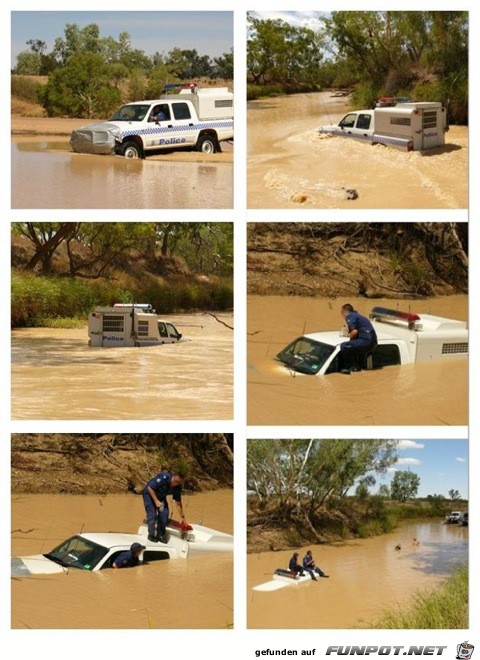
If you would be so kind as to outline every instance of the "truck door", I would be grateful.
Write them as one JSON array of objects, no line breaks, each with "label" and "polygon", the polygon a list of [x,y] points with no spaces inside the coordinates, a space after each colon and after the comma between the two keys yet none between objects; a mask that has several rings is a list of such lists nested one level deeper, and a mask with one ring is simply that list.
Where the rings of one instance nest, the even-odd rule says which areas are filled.
[{"label": "truck door", "polygon": [[345,134],[354,134],[355,125],[357,120],[357,113],[350,113],[345,116],[342,119],[339,123],[339,127],[342,129]]},{"label": "truck door", "polygon": [[372,133],[371,129],[372,123],[372,116],[367,113],[358,113],[357,119],[354,127],[352,130],[352,135],[358,135],[366,137]]},{"label": "truck door", "polygon": [[198,130],[195,130],[195,127],[198,123],[196,117],[192,116],[191,105],[186,102],[172,102],[171,105],[172,121],[169,123],[173,130],[172,137],[177,145],[191,146],[195,144],[197,139]]},{"label": "truck door", "polygon": [[169,138],[169,134],[171,131],[168,127],[172,125],[172,121],[170,105],[167,103],[159,103],[152,107],[148,117],[147,124],[150,133],[144,136],[145,149],[154,149],[163,145],[165,140]]},{"label": "truck door", "polygon": [[169,338],[172,343],[178,341],[182,336],[177,330],[173,324],[167,322],[166,326],[168,331]]},{"label": "truck door", "polygon": [[426,149],[433,148],[439,145],[440,141],[439,136],[439,131],[442,130],[439,124],[439,110],[436,109],[423,110],[422,115],[422,149]]}]

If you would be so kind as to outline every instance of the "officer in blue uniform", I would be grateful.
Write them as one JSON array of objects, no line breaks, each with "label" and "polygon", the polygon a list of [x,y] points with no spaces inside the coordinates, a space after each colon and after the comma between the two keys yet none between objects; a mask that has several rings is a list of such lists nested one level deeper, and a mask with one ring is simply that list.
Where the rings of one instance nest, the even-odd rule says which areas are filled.
[{"label": "officer in blue uniform", "polygon": [[304,574],[304,570],[303,568],[298,562],[299,553],[295,552],[292,556],[289,562],[289,570],[294,573],[298,574],[301,576],[305,575]]},{"label": "officer in blue uniform", "polygon": [[340,369],[341,373],[348,374],[352,371],[359,371],[366,366],[364,358],[377,346],[377,336],[374,328],[369,319],[356,312],[351,304],[344,304],[341,309],[341,313],[346,322],[349,341],[343,342],[340,346]]},{"label": "officer in blue uniform", "polygon": [[131,546],[129,551],[126,551],[117,556],[112,566],[114,568],[122,568],[133,567],[138,566],[140,556],[145,547],[139,543],[135,542]]},{"label": "officer in blue uniform", "polygon": [[185,517],[182,504],[182,486],[185,475],[179,471],[175,472],[161,471],[147,483],[143,491],[143,497],[147,517],[148,531],[148,539],[153,542],[159,542],[166,543],[168,539],[166,532],[166,528],[169,518],[169,509],[167,496],[171,494],[177,506],[180,515],[183,522],[185,522]]},{"label": "officer in blue uniform", "polygon": [[315,581],[317,580],[316,575],[318,575],[323,578],[330,577],[324,573],[320,568],[316,566],[311,550],[308,550],[302,560],[304,570],[308,572],[313,580]]}]

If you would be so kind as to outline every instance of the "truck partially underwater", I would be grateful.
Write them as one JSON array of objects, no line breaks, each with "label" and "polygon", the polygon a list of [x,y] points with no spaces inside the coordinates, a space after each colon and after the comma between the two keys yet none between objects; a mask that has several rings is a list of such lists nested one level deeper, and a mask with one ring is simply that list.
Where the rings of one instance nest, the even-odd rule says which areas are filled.
[{"label": "truck partially underwater", "polygon": [[177,343],[184,339],[172,322],[159,318],[151,304],[126,304],[118,303],[110,307],[97,307],[89,314],[88,323],[89,345],[93,347],[138,347]]},{"label": "truck partially underwater", "polygon": [[206,154],[210,154],[221,151],[221,141],[233,140],[233,94],[226,87],[208,88],[199,88],[196,83],[181,85],[168,85],[159,99],[134,102],[126,104],[116,111],[109,121],[84,126],[72,132],[70,142],[72,148],[75,152],[93,154],[118,154],[130,158],[143,158],[151,151],[189,147]]},{"label": "truck partially underwater", "polygon": [[444,146],[445,142],[445,135],[448,130],[447,110],[440,102],[406,102],[402,101],[389,104],[381,103],[374,109],[369,109],[353,111],[346,114],[337,125],[322,126],[318,133],[356,139],[373,144],[381,144],[407,151],[422,151]]},{"label": "truck partially underwater", "polygon": [[[468,328],[466,322],[427,314],[418,314],[379,307],[373,307],[370,317],[378,338],[378,346],[367,356],[367,370],[378,369],[390,366],[410,364],[435,360],[446,361],[465,359],[468,355]],[[349,339],[337,331],[308,333],[297,338],[275,357],[290,374],[318,375],[327,375],[340,371],[339,361],[340,345]]]}]

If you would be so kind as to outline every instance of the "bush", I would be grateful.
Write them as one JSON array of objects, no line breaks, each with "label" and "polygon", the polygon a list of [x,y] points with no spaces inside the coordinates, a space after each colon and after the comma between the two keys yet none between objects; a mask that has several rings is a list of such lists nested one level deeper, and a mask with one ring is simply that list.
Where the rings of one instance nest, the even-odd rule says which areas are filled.
[{"label": "bush", "polygon": [[12,95],[24,100],[35,103],[38,101],[38,96],[39,88],[44,87],[33,77],[18,75],[11,75],[11,93]]},{"label": "bush", "polygon": [[68,64],[64,67],[53,72],[41,95],[41,101],[46,111],[49,116],[63,116],[84,118],[105,117],[121,104],[121,95],[119,90],[111,85],[109,67],[103,60],[101,55],[94,53],[83,53],[71,57]]}]

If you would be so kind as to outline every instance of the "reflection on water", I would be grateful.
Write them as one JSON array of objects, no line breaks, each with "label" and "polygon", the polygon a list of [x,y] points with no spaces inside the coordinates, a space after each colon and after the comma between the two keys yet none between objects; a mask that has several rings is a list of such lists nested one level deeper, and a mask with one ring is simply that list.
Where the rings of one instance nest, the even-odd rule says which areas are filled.
[{"label": "reflection on water", "polygon": [[[278,352],[295,338],[304,333],[339,329],[341,325],[339,310],[345,300],[288,296],[250,296],[248,302],[248,329],[251,334],[248,340],[248,424],[297,425],[416,425],[467,425],[468,393],[467,359],[439,362],[432,362],[385,368],[379,371],[363,372],[346,376],[339,374],[324,376],[292,376],[282,365],[273,359]],[[468,298],[464,294],[418,301],[377,299],[373,302],[363,299],[348,299],[360,312],[367,315],[374,305],[403,309],[466,320],[468,311]]]},{"label": "reflection on water", "polygon": [[232,208],[232,181],[233,171],[231,163],[200,164],[193,162],[174,162],[127,159],[121,157],[75,154],[65,150],[65,142],[50,141],[12,142],[12,208]]},{"label": "reflection on water", "polygon": [[[416,591],[431,589],[468,559],[468,528],[444,525],[440,520],[430,521],[409,521],[401,524],[393,533],[369,539],[348,541],[334,545],[310,546],[317,563],[331,577],[319,581],[274,592],[253,592],[251,587],[266,581],[276,567],[286,567],[292,551],[260,553],[248,555],[248,626],[252,628],[327,628],[368,627],[383,609],[405,603]],[[420,542],[420,547],[416,549],[411,544],[415,536]],[[402,551],[394,551],[397,544],[401,545]]]},{"label": "reflection on water", "polygon": [[[67,574],[37,576],[12,580],[12,627],[17,628],[225,628],[233,622],[233,587],[232,580],[233,558],[230,553],[200,556],[157,562],[137,568],[119,571],[105,569],[97,573],[72,570]],[[12,556],[22,556],[47,552],[64,539],[83,530],[93,532],[118,531],[135,533],[144,515],[141,497],[130,495],[88,496],[55,495],[12,495],[12,531]],[[233,490],[221,490],[184,497],[187,517],[192,523],[199,523],[229,533],[233,530]],[[17,530],[32,530],[28,535]]]},{"label": "reflection on water", "polygon": [[[304,200],[302,205],[324,208],[467,208],[468,131],[466,127],[452,126],[447,135],[447,147],[426,152],[408,153],[379,145],[374,146],[351,139],[318,135],[318,127],[337,123],[347,110],[344,99],[332,99],[329,92],[294,95],[250,102],[248,109],[248,204],[250,208],[299,208],[298,198]],[[347,200],[344,188],[355,188],[359,195],[357,200]]]},{"label": "reflection on water", "polygon": [[[61,329],[39,328],[20,329],[12,331],[12,416],[18,419],[230,419],[233,414],[233,332],[208,316],[183,315],[171,317],[173,322],[190,342],[157,347],[92,349],[87,345],[87,329]],[[227,323],[232,324],[231,315],[224,315]]]}]

